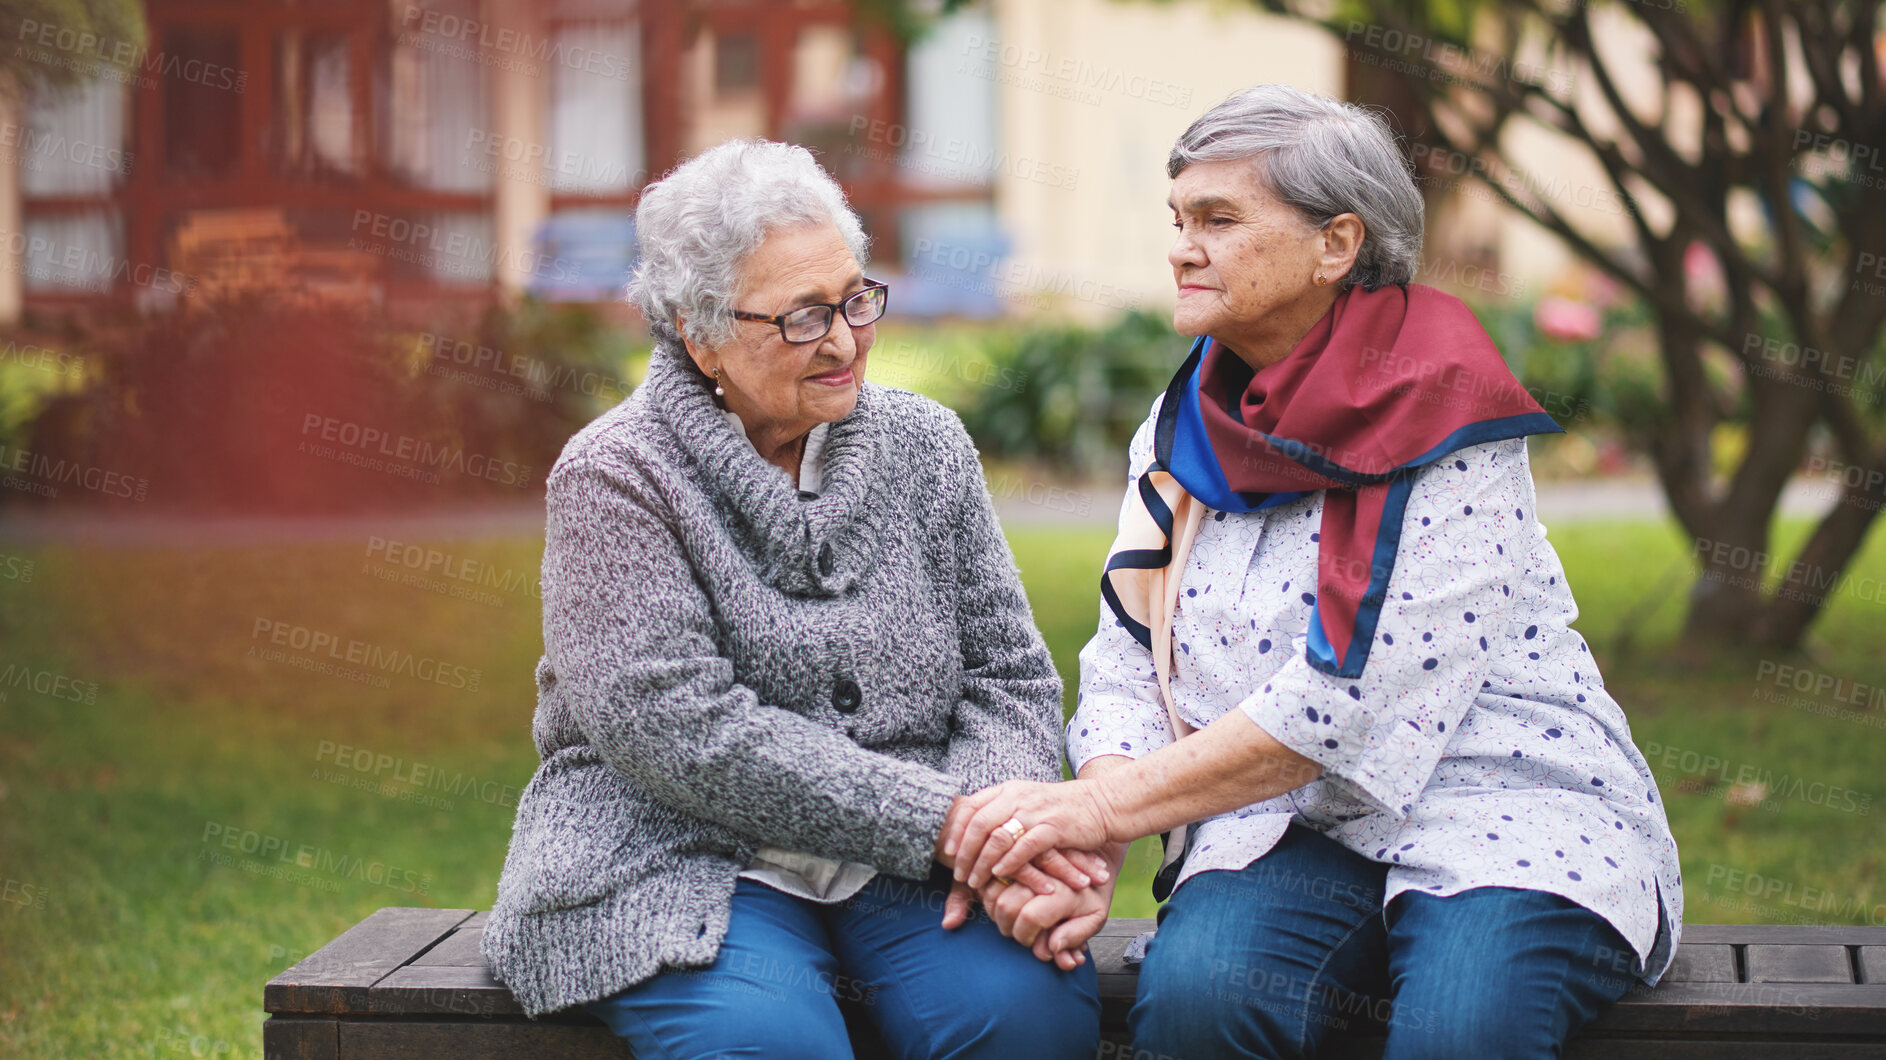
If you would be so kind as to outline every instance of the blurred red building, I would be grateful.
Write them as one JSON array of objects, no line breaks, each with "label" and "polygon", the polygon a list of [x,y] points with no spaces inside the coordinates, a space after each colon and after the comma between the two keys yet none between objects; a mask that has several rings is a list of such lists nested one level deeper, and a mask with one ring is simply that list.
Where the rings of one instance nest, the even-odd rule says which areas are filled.
[{"label": "blurred red building", "polygon": [[632,242],[631,216],[641,186],[686,156],[733,135],[755,135],[806,143],[839,175],[881,246],[896,247],[900,220],[912,206],[965,203],[987,210],[988,183],[911,180],[893,150],[855,150],[862,130],[893,128],[905,111],[906,51],[897,36],[842,3],[659,0],[147,0],[148,37],[142,44],[94,39],[63,26],[23,21],[17,58],[64,65],[88,75],[83,88],[30,100],[12,118],[10,187],[0,187],[0,222],[18,267],[0,271],[0,312],[118,307],[161,312],[211,294],[247,292],[368,302],[395,316],[455,304],[471,309],[520,292],[601,302],[618,296]]}]

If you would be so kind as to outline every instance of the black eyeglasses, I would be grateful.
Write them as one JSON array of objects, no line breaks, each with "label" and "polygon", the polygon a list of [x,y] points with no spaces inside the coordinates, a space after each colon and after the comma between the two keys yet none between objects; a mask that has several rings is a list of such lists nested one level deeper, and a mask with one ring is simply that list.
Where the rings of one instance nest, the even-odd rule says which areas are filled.
[{"label": "black eyeglasses", "polygon": [[837,311],[842,310],[848,323],[853,326],[865,326],[873,323],[884,315],[888,304],[888,285],[867,278],[865,288],[836,304],[811,304],[781,315],[771,316],[735,310],[732,315],[737,319],[776,324],[784,340],[796,344],[817,341],[829,333]]}]

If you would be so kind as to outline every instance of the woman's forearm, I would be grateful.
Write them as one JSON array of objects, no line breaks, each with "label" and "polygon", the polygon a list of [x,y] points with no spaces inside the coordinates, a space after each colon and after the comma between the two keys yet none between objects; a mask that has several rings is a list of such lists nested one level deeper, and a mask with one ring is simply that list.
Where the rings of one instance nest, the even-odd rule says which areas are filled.
[{"label": "woman's forearm", "polygon": [[[1120,769],[1132,766],[1135,760],[1122,755],[1105,755],[1090,760],[1079,770],[1076,780],[1094,781],[1099,788],[1099,778]],[[1131,840],[1109,839],[1098,852],[1107,859],[1110,868],[1117,876],[1130,846]]]},{"label": "woman's forearm", "polygon": [[1082,780],[1092,781],[1107,824],[1108,838],[1114,842],[1126,842],[1276,797],[1320,777],[1323,767],[1278,742],[1240,710],[1233,710],[1204,728],[1139,759],[1107,755],[1088,761],[1079,772]]}]

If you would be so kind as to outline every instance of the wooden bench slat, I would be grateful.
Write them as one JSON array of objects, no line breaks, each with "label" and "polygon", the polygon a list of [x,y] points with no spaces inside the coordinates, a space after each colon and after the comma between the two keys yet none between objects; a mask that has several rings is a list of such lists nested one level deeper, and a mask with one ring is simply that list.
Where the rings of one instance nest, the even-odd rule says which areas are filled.
[{"label": "wooden bench slat", "polygon": [[1857,952],[1857,962],[1862,982],[1871,984],[1886,983],[1886,946],[1861,946]]},{"label": "wooden bench slat", "polygon": [[1102,1005],[1102,1026],[1124,1025],[1126,1013],[1136,999],[1137,977],[1103,973],[1098,975],[1098,991]]},{"label": "wooden bench slat", "polygon": [[1852,982],[1852,968],[1847,949],[1843,946],[1751,944],[1744,949],[1749,982],[1754,983],[1832,983],[1847,984]]},{"label": "wooden bench slat", "polygon": [[513,995],[484,967],[408,965],[385,977],[368,992],[366,1011],[380,1014],[451,1015],[484,1017],[499,1016],[522,1016],[523,1012]]},{"label": "wooden bench slat", "polygon": [[389,907],[380,909],[293,966],[271,979],[264,988],[264,1008],[268,1012],[339,1013],[363,1011],[368,988],[438,941],[473,914],[474,910]]},{"label": "wooden bench slat", "polygon": [[310,1017],[274,1015],[264,1021],[263,1032],[264,1056],[269,1060],[338,1060],[338,1019],[331,1017]]},{"label": "wooden bench slat", "polygon": [[1123,968],[1137,968],[1137,965],[1128,966],[1123,963],[1124,950],[1132,941],[1132,936],[1103,936],[1095,935],[1088,943],[1090,954],[1092,958],[1110,966],[1116,970]]},{"label": "wooden bench slat", "polygon": [[[1852,1041],[1800,1042],[1794,1040],[1745,1036],[1701,1039],[1648,1035],[1602,1036],[1582,1034],[1569,1043],[1564,1054],[1565,1060],[1778,1060],[1879,1060],[1882,1047],[1875,1041]],[[1381,1060],[1386,1038],[1370,1038],[1348,1033],[1331,1035],[1321,1056],[1325,1060]],[[1118,1044],[1118,1052],[1101,1051],[1100,1057],[1117,1056],[1123,1058],[1131,1056],[1124,1038],[1104,1034],[1102,1040]]]},{"label": "wooden bench slat", "polygon": [[412,960],[408,966],[448,966],[485,968],[486,964],[480,949],[483,925],[473,926],[460,925],[441,941]]},{"label": "wooden bench slat", "polygon": [[1727,944],[1698,944],[1686,942],[1679,945],[1674,961],[1665,974],[1663,982],[1737,982],[1737,974],[1734,947]]},{"label": "wooden bench slat", "polygon": [[1564,1060],[1774,1060],[1780,1056],[1790,1060],[1875,1060],[1882,1054],[1878,1042],[1851,1041],[1807,1042],[1746,1037],[1704,1040],[1661,1037],[1603,1038],[1582,1036],[1569,1043]]},{"label": "wooden bench slat", "polygon": [[1817,1037],[1860,1034],[1879,1034],[1886,1025],[1886,985],[1795,983],[1667,983],[1647,992],[1634,990],[1599,1016],[1590,1030],[1597,1033],[1644,1032],[1697,1034],[1766,1034]]},{"label": "wooden bench slat", "polygon": [[1783,944],[1826,945],[1886,945],[1886,926],[1821,924],[1817,925],[1738,925],[1693,924],[1684,926],[1682,943]]},{"label": "wooden bench slat", "polygon": [[415,1060],[419,1058],[448,1058],[452,1060],[634,1060],[627,1044],[598,1022],[588,1026],[517,1021],[398,1020],[342,1023],[339,1028],[340,1054],[346,1060]]}]

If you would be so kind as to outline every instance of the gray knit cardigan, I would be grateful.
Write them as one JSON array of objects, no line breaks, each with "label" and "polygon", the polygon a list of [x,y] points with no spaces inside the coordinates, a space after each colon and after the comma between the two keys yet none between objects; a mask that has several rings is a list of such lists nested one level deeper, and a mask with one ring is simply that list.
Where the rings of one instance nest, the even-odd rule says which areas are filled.
[{"label": "gray knit cardigan", "polygon": [[531,1016],[611,995],[668,969],[711,965],[728,925],[736,876],[763,844],[868,864],[887,874],[923,879],[951,796],[1008,779],[1058,780],[1061,681],[1035,625],[970,440],[954,414],[921,396],[865,383],[854,411],[827,431],[821,494],[803,500],[784,472],[766,462],[718,413],[707,381],[679,353],[657,348],[641,387],[570,440],[548,478],[547,535],[542,571],[544,640],[532,734],[542,763],[522,794],[482,952]]}]

